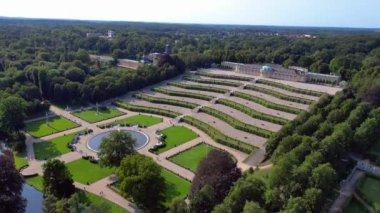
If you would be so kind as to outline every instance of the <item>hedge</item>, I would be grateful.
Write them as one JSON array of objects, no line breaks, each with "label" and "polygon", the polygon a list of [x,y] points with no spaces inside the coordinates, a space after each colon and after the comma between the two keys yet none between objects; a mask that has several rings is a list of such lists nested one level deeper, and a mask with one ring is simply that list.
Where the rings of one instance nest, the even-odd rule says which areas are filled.
[{"label": "hedge", "polygon": [[230,147],[248,154],[250,154],[258,148],[249,144],[248,144],[236,139],[223,134],[223,133],[214,127],[195,118],[190,116],[184,116],[181,120],[188,124],[193,126],[201,130],[211,137],[215,142],[222,144],[226,146]]},{"label": "hedge", "polygon": [[163,104],[171,105],[176,106],[193,109],[199,106],[198,104],[174,99],[161,98],[152,96],[146,94],[140,93],[139,93],[135,95],[135,97],[140,99],[145,100],[149,102]]},{"label": "hedge", "polygon": [[225,99],[219,99],[215,102],[219,104],[220,104],[233,108],[242,112],[254,118],[266,121],[277,124],[282,125],[286,124],[289,120],[260,112],[246,106],[242,104],[232,101]]},{"label": "hedge", "polygon": [[284,100],[299,103],[311,105],[314,101],[298,97],[287,95],[273,90],[256,86],[252,85],[248,85],[244,88],[247,89],[259,92],[266,94],[271,95],[280,99]]},{"label": "hedge", "polygon": [[192,90],[197,90],[213,92],[218,93],[225,93],[230,91],[227,89],[216,87],[204,86],[192,84],[188,84],[177,82],[170,82],[167,84],[173,86],[187,89]]},{"label": "hedge", "polygon": [[128,110],[133,111],[145,113],[155,114],[173,118],[180,116],[181,114],[176,112],[164,109],[157,108],[144,106],[131,104],[126,102],[113,102],[114,105]]},{"label": "hedge", "polygon": [[246,81],[250,81],[255,79],[253,78],[241,76],[231,75],[218,74],[203,72],[197,72],[194,74],[199,75],[213,78],[228,79],[235,80]]},{"label": "hedge", "polygon": [[235,87],[238,87],[242,85],[241,83],[231,81],[221,80],[208,79],[200,78],[185,77],[184,79],[190,81],[206,84],[210,84],[223,85]]},{"label": "hedge", "polygon": [[268,101],[262,98],[245,93],[241,92],[233,92],[235,93],[231,93],[231,95],[242,98],[247,100],[252,101],[259,104],[269,108],[285,112],[296,114],[298,114],[304,110],[279,104]]},{"label": "hedge", "polygon": [[259,79],[255,82],[258,83],[265,84],[271,86],[280,88],[288,91],[302,94],[319,97],[323,95],[325,93],[311,90],[303,89],[287,85],[280,83],[267,80]]},{"label": "hedge", "polygon": [[257,135],[262,137],[269,138],[273,135],[273,132],[271,131],[242,122],[231,116],[221,111],[208,107],[203,107],[198,111],[203,112],[220,119],[231,125],[234,128],[239,130]]},{"label": "hedge", "polygon": [[212,96],[201,94],[187,92],[171,90],[162,88],[153,88],[152,91],[153,91],[165,94],[172,96],[186,97],[191,98],[203,100],[209,101],[215,98],[216,97]]}]

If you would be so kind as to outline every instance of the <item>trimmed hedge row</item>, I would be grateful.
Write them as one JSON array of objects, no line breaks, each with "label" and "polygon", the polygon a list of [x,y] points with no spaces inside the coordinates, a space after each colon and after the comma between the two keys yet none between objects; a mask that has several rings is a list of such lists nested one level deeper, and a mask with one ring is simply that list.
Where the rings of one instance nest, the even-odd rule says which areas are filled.
[{"label": "trimmed hedge row", "polygon": [[257,135],[262,137],[269,138],[273,135],[273,132],[271,131],[242,122],[231,116],[221,111],[208,107],[203,107],[198,111],[203,112],[220,119],[231,125],[233,128],[246,132]]},{"label": "trimmed hedge row", "polygon": [[180,116],[182,114],[173,111],[157,108],[144,106],[131,104],[126,102],[113,102],[114,105],[128,110],[133,111],[145,113],[155,114],[173,118]]},{"label": "trimmed hedge row", "polygon": [[248,85],[244,88],[247,89],[259,92],[266,94],[271,95],[280,99],[297,103],[305,104],[309,105],[313,103],[314,101],[307,99],[302,98],[288,95],[282,93],[269,89],[256,86],[252,85]]},{"label": "trimmed hedge row", "polygon": [[266,121],[277,124],[282,125],[286,124],[289,120],[260,112],[245,106],[242,104],[232,101],[225,99],[219,99],[215,102],[219,104],[220,104],[233,108],[242,112],[254,118]]},{"label": "trimmed hedge row", "polygon": [[204,84],[210,84],[223,85],[227,86],[238,87],[242,85],[241,83],[230,81],[222,80],[206,79],[198,78],[186,77],[183,79],[190,81],[196,82]]},{"label": "trimmed hedge row", "polygon": [[152,96],[146,94],[140,93],[139,93],[135,95],[135,97],[146,101],[154,103],[171,105],[176,106],[192,109],[193,109],[199,106],[198,104],[174,99],[161,98]]},{"label": "trimmed hedge row", "polygon": [[215,98],[216,97],[212,96],[201,94],[187,92],[171,90],[162,88],[153,88],[152,91],[153,91],[165,94],[172,96],[186,97],[191,98],[203,100],[209,101]]},{"label": "trimmed hedge row", "polygon": [[224,134],[220,131],[212,126],[197,119],[193,117],[189,116],[184,116],[181,120],[188,124],[193,126],[201,130],[211,137],[215,142],[219,143],[232,148],[236,149],[245,153],[249,154],[258,149],[256,147],[236,139],[228,136]]},{"label": "trimmed hedge row", "polygon": [[218,74],[202,72],[196,72],[195,74],[197,75],[209,77],[213,78],[228,79],[234,80],[249,81],[254,80],[254,78],[246,77],[242,76],[230,75]]},{"label": "trimmed hedge row", "polygon": [[178,82],[169,82],[168,85],[169,85],[186,89],[193,90],[197,90],[213,92],[218,93],[225,93],[230,91],[227,89],[216,87],[204,86],[191,84],[187,84]]},{"label": "trimmed hedge row", "polygon": [[291,107],[283,105],[279,105],[279,104],[268,101],[262,98],[251,95],[246,93],[240,92],[235,92],[231,94],[231,95],[242,98],[247,100],[252,101],[259,104],[269,108],[281,111],[290,113],[297,114],[301,113],[304,110]]},{"label": "trimmed hedge row", "polygon": [[265,84],[271,86],[280,88],[288,91],[297,93],[302,94],[319,97],[323,95],[325,93],[311,90],[303,89],[291,86],[276,82],[260,79],[259,79],[255,82],[258,83]]}]

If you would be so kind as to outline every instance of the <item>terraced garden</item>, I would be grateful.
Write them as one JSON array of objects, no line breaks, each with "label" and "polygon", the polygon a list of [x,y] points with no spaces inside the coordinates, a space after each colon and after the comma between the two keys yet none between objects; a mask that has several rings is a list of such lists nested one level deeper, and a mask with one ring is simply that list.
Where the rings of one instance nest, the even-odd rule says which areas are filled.
[{"label": "terraced garden", "polygon": [[214,78],[227,79],[243,81],[250,81],[254,80],[254,78],[242,76],[235,75],[231,75],[217,74],[206,72],[196,72],[195,74],[197,75],[209,77]]},{"label": "terraced garden", "polygon": [[157,87],[152,89],[152,91],[153,91],[168,95],[173,96],[185,97],[197,99],[209,101],[215,98],[215,97],[212,96],[199,94],[187,92],[178,91],[166,89],[160,87]]},{"label": "terraced garden", "polygon": [[141,114],[132,116],[119,120],[101,125],[99,125],[99,127],[103,127],[118,124],[130,124],[128,125],[136,124],[142,126],[149,127],[162,122],[163,120],[162,118],[150,115]]},{"label": "terraced garden", "polygon": [[225,93],[230,91],[227,89],[218,87],[204,86],[193,84],[189,84],[177,82],[169,82],[168,85],[177,87],[192,90],[197,90],[213,92],[218,93]]},{"label": "terraced garden", "polygon": [[313,101],[311,100],[293,96],[288,95],[272,90],[260,87],[253,85],[248,85],[244,88],[247,89],[259,92],[266,94],[271,95],[280,99],[297,103],[305,104],[309,105],[313,103]]},{"label": "terraced garden", "polygon": [[110,175],[114,172],[114,168],[105,167],[101,167],[99,164],[90,162],[89,160],[81,159],[65,164],[70,172],[73,176],[74,181],[81,182],[79,183],[86,184],[90,184],[102,179]]},{"label": "terraced garden", "polygon": [[260,79],[259,78],[256,82],[256,83],[263,84],[271,86],[280,88],[288,91],[297,93],[302,94],[314,96],[319,97],[323,95],[324,93],[318,91],[310,90],[303,89],[280,83],[268,80]]},{"label": "terraced garden", "polygon": [[154,103],[165,104],[170,105],[183,107],[191,109],[193,109],[199,106],[198,104],[188,102],[179,100],[173,99],[162,98],[156,97],[142,93],[139,93],[135,95],[136,98],[144,100],[150,102]]},{"label": "terraced garden", "polygon": [[181,114],[176,112],[164,109],[157,108],[131,104],[126,102],[121,102],[120,101],[112,103],[116,106],[132,111],[144,113],[155,114],[173,118],[180,116]]},{"label": "terraced garden", "polygon": [[238,87],[244,84],[232,81],[222,80],[207,79],[203,78],[185,77],[184,79],[188,81],[191,81],[204,84],[210,84],[223,85],[227,86]]}]

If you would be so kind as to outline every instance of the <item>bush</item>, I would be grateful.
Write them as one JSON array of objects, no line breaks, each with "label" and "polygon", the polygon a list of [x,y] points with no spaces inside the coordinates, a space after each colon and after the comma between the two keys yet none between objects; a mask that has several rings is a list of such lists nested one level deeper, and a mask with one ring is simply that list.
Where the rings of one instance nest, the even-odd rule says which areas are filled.
[{"label": "bush", "polygon": [[151,107],[136,105],[125,102],[113,102],[114,105],[131,111],[142,112],[160,115],[163,116],[174,118],[179,116],[182,114],[173,111],[162,109]]},{"label": "bush", "polygon": [[194,90],[199,90],[212,92],[219,93],[225,93],[230,91],[227,89],[217,87],[203,86],[191,84],[186,84],[178,82],[169,82],[168,85],[174,86],[187,89]]}]

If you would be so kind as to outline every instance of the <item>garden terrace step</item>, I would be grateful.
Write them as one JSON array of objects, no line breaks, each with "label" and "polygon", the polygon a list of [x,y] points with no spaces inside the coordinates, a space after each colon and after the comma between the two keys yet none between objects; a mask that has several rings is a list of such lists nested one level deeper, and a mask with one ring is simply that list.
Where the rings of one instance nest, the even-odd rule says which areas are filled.
[{"label": "garden terrace step", "polygon": [[143,93],[139,93],[135,95],[135,97],[140,99],[145,100],[149,102],[163,104],[178,106],[187,108],[192,109],[193,109],[199,106],[198,104],[194,103],[192,103],[175,99],[162,98],[149,95]]},{"label": "garden terrace step", "polygon": [[319,97],[326,93],[311,90],[303,89],[299,88],[272,81],[262,79],[258,79],[257,81],[256,79],[256,83],[269,85],[270,86],[276,87],[293,92],[302,94],[314,96]]},{"label": "garden terrace step", "polygon": [[232,81],[220,80],[211,79],[201,78],[185,77],[184,79],[188,81],[191,81],[204,84],[210,84],[223,85],[235,87],[238,87],[244,84]]},{"label": "garden terrace step", "polygon": [[229,79],[234,80],[247,81],[251,81],[255,79],[253,78],[241,76],[232,75],[218,74],[211,73],[205,72],[196,72],[195,74],[197,75],[204,76],[212,78]]},{"label": "garden terrace step", "polygon": [[159,87],[155,87],[157,88],[153,88],[152,91],[153,91],[165,94],[172,96],[186,97],[203,100],[209,101],[215,98],[214,96],[205,95],[201,94],[187,92],[179,91],[172,90]]},{"label": "garden terrace step", "polygon": [[223,93],[221,94],[228,92],[229,90],[224,88],[214,87],[207,86],[203,86],[195,84],[189,84],[177,82],[169,82],[168,85],[182,88],[192,90],[197,90],[213,92],[218,93]]}]

